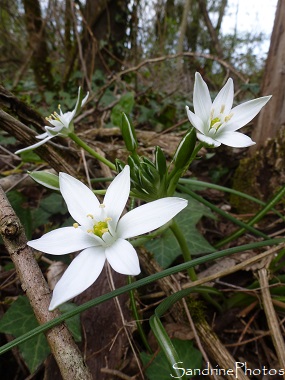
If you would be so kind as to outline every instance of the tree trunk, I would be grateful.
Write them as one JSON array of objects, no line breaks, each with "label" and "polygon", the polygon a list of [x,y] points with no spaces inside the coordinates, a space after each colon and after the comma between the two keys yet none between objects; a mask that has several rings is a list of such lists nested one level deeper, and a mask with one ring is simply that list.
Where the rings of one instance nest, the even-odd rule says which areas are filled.
[{"label": "tree trunk", "polygon": [[279,0],[277,6],[275,19],[268,56],[266,64],[262,87],[262,95],[273,95],[272,99],[260,113],[253,131],[252,138],[257,144],[251,148],[251,153],[263,146],[268,138],[274,138],[276,137],[281,126],[285,124],[285,103],[284,99],[285,95],[285,73],[284,69],[285,59],[285,1]]},{"label": "tree trunk", "polygon": [[100,69],[108,73],[121,68],[121,61],[124,57],[124,43],[126,36],[128,9],[128,0],[87,0],[84,12],[84,16],[87,24],[83,33],[83,41],[82,45],[84,58],[86,63],[88,77],[90,78],[96,69]]},{"label": "tree trunk", "polygon": [[[285,127],[285,79],[284,75],[285,53],[285,0],[279,0],[277,7],[275,19],[268,56],[266,64],[262,87],[262,95],[274,95],[269,103],[263,108],[258,117],[251,137],[257,143],[249,149],[248,156],[241,161],[233,179],[233,188],[247,193],[265,201],[271,199],[273,194],[277,192],[284,183],[285,179],[285,159],[284,155],[285,137],[284,133]],[[257,205],[232,195],[231,202],[235,209],[242,213],[257,212]]]},{"label": "tree trunk", "polygon": [[28,44],[29,48],[33,51],[31,64],[33,69],[35,78],[39,91],[49,90],[53,90],[53,78],[51,72],[51,63],[49,60],[49,56],[48,49],[45,36],[45,26],[42,20],[40,4],[38,0],[23,0],[23,3],[25,11],[25,19],[26,27],[28,35]]}]

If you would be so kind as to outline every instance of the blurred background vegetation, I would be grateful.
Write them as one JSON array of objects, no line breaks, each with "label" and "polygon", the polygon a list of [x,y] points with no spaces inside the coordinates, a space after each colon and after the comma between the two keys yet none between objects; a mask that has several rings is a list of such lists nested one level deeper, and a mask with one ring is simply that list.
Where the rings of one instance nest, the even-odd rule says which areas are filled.
[{"label": "blurred background vegetation", "polygon": [[[62,98],[68,107],[76,96],[78,84],[93,93],[97,110],[113,107],[119,95],[128,92],[134,92],[136,103],[134,115],[137,122],[146,123],[163,128],[173,125],[181,116],[186,101],[190,101],[192,97],[193,73],[198,70],[214,91],[219,89],[228,74],[239,79],[239,98],[250,97],[259,92],[265,59],[261,46],[268,37],[261,30],[257,34],[249,25],[248,32],[239,32],[237,15],[232,14],[232,25],[236,26],[229,31],[222,29],[223,21],[232,5],[230,0],[98,0],[74,1],[2,0],[0,11],[0,82],[9,90],[31,104],[52,109],[53,101]],[[108,114],[103,116],[99,111],[101,123],[108,123]],[[159,61],[153,61],[138,67],[143,61],[160,57]],[[179,58],[168,57],[176,54],[182,54]],[[102,85],[112,84],[105,87],[102,94]],[[183,104],[178,103],[182,96]]]}]

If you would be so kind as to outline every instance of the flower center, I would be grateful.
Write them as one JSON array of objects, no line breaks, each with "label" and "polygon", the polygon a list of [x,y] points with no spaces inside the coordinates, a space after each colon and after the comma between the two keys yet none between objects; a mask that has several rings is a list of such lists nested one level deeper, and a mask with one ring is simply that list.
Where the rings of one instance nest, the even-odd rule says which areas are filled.
[{"label": "flower center", "polygon": [[[112,220],[112,218],[108,217],[104,217],[104,214],[100,216],[104,220],[95,221],[94,219],[94,215],[92,214],[86,214],[87,218],[89,218],[93,221],[94,221],[92,228],[87,229],[87,233],[91,233],[101,238],[102,240],[102,236],[106,233],[110,231],[109,230],[108,222]],[[73,226],[74,228],[78,228],[79,226],[79,224],[78,223],[74,223]],[[98,206],[102,209],[106,208],[104,204],[101,204]]]},{"label": "flower center", "polygon": [[[54,113],[50,115],[51,116],[44,118],[48,121],[56,120],[60,122],[61,122],[60,117],[60,116],[55,110]],[[59,104],[58,107],[59,111],[61,108],[61,107]]]},{"label": "flower center", "polygon": [[101,221],[99,222],[98,222],[93,225],[93,229],[92,232],[97,236],[101,238],[102,238],[103,234],[109,231],[108,226],[108,225],[107,221]]},{"label": "flower center", "polygon": [[233,114],[233,113],[228,114],[230,115],[225,116],[224,113],[225,109],[225,105],[222,105],[218,116],[214,117],[215,110],[213,108],[211,111],[210,121],[210,125],[209,130],[214,129],[216,133],[222,125],[222,124],[227,122],[232,118]]},{"label": "flower center", "polygon": [[217,118],[211,119],[210,125],[210,129],[213,128],[217,130],[218,130],[218,129],[221,125],[222,123],[220,119],[221,118],[215,117]]}]

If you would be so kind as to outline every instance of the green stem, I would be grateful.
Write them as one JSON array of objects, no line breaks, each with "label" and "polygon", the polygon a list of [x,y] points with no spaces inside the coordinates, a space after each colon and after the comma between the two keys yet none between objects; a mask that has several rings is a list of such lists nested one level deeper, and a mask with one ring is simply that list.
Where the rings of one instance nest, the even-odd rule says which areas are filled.
[{"label": "green stem", "polygon": [[[192,190],[196,188],[197,187],[202,189],[207,188],[216,189],[222,192],[225,192],[239,196],[239,197],[247,199],[262,206],[266,206],[266,202],[264,202],[252,196],[242,192],[226,187],[220,185],[214,184],[208,182],[192,179],[186,178],[188,179],[182,178],[181,178],[178,183],[184,185],[190,185]],[[285,218],[281,213],[274,209],[271,210],[283,220],[285,221]]]},{"label": "green stem", "polygon": [[193,151],[191,157],[189,161],[189,166],[196,157],[198,153],[202,148],[205,145],[201,142],[199,142]]},{"label": "green stem", "polygon": [[[170,227],[173,233],[176,238],[179,245],[181,249],[183,256],[185,262],[188,262],[192,260],[191,255],[186,239],[179,226],[174,219],[173,222]],[[204,294],[204,298],[210,303],[216,307],[217,309],[221,311],[221,307],[212,297],[207,294]],[[188,274],[191,280],[194,281],[198,279],[196,272],[194,267],[192,267],[187,269]]]},{"label": "green stem", "polygon": [[[153,353],[141,324],[139,314],[137,309],[136,304],[134,293],[134,289],[129,292],[130,298],[130,303],[133,314],[139,334],[145,347],[150,354],[152,354]],[[128,276],[128,282],[130,285],[133,281],[132,276]]]},{"label": "green stem", "polygon": [[[191,261],[191,254],[186,240],[185,237],[180,228],[175,220],[173,220],[171,226],[170,224],[170,228],[174,235],[180,247],[185,262]],[[190,278],[193,281],[197,280],[197,276],[195,271],[193,267],[187,270]]]},{"label": "green stem", "polygon": [[111,162],[107,159],[102,156],[90,147],[74,133],[69,133],[69,135],[68,135],[77,145],[81,147],[90,154],[97,159],[106,165],[112,170],[116,171],[116,166]]},{"label": "green stem", "polygon": [[[181,185],[177,185],[177,189],[178,189],[185,193],[189,195],[196,200],[208,207],[213,211],[219,214],[225,218],[231,221],[243,228],[241,230],[245,231],[249,231],[258,236],[262,237],[266,239],[268,238],[268,236],[262,232],[256,229],[247,223],[245,223],[235,218],[228,213],[222,210],[191,190]],[[219,244],[214,246],[219,248],[220,244],[221,243],[217,243]]]},{"label": "green stem", "polygon": [[[247,222],[247,226],[251,226],[258,222],[276,205],[281,199],[285,194],[285,186],[283,186],[274,196],[260,211],[256,213],[256,215]],[[219,243],[215,245],[216,248],[220,248],[220,247],[237,238],[246,232],[246,228],[241,228],[226,238],[220,241]]]}]

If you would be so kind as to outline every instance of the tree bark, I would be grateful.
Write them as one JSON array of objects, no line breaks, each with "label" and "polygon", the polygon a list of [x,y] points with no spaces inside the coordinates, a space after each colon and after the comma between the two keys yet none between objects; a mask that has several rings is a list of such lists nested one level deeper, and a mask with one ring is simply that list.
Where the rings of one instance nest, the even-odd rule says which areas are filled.
[{"label": "tree bark", "polygon": [[42,20],[40,4],[38,0],[23,0],[23,3],[25,11],[25,19],[26,27],[28,34],[28,45],[31,50],[33,50],[32,61],[32,66],[34,73],[35,78],[39,91],[49,90],[53,90],[53,78],[51,72],[51,63],[49,60],[49,55],[45,32],[45,26]]},{"label": "tree bark", "polygon": [[253,139],[257,144],[250,149],[251,154],[264,145],[267,139],[276,137],[281,126],[285,124],[285,72],[284,68],[285,60],[285,1],[279,0],[277,6],[274,25],[270,45],[268,56],[265,68],[261,93],[264,95],[272,95],[272,98],[268,104],[262,110],[259,115],[254,128],[252,136]]},{"label": "tree bark", "polygon": [[217,55],[221,58],[223,57],[223,50],[220,44],[218,37],[217,31],[214,27],[209,16],[207,9],[207,5],[205,0],[198,0],[199,7],[206,26],[208,30],[211,40],[212,40],[214,49],[213,50],[209,49],[213,54],[215,50]]},{"label": "tree bark", "polygon": [[84,15],[86,24],[84,28],[82,45],[84,58],[86,63],[88,78],[90,79],[95,69],[99,69],[108,73],[121,67],[120,61],[124,58],[124,43],[126,34],[128,10],[128,0],[100,0],[96,1],[92,0],[87,0],[84,11]]}]

